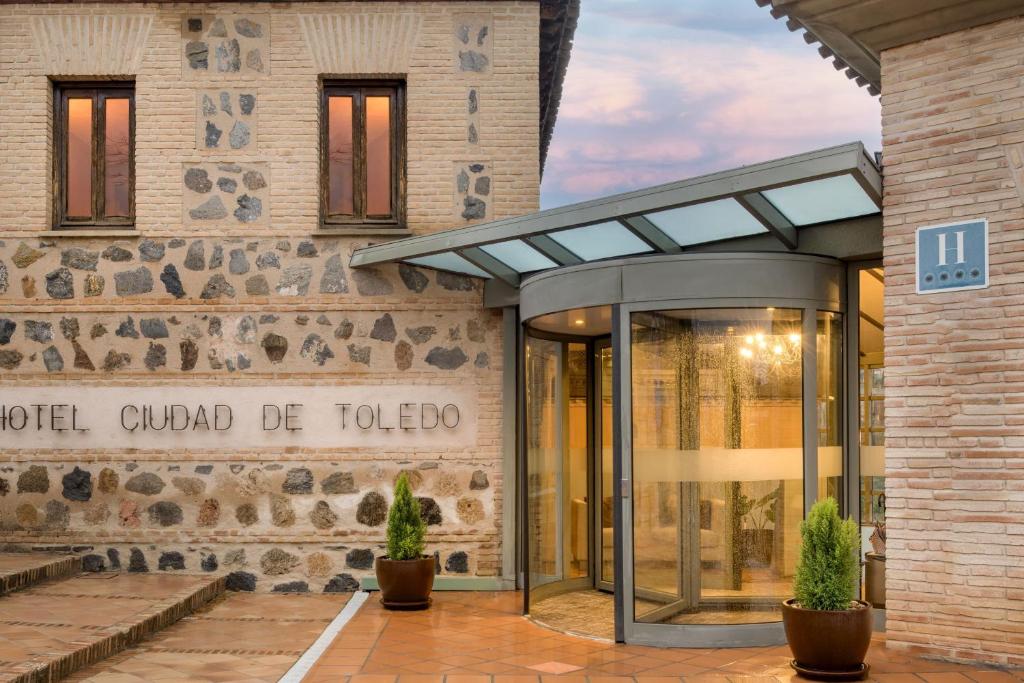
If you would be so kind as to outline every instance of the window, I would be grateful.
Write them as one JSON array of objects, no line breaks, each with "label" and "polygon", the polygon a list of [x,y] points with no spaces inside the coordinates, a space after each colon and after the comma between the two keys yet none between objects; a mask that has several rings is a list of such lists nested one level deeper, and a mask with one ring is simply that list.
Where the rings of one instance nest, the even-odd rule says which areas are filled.
[{"label": "window", "polygon": [[401,83],[360,81],[356,82],[330,82],[324,84],[321,115],[322,197],[322,215],[324,227],[383,228],[399,228],[404,226],[405,142],[404,109],[404,88]]},{"label": "window", "polygon": [[55,111],[54,147],[55,151],[55,180],[54,184],[55,222],[57,228],[128,227],[134,223],[134,85],[130,83],[76,83],[56,84],[54,93]]}]

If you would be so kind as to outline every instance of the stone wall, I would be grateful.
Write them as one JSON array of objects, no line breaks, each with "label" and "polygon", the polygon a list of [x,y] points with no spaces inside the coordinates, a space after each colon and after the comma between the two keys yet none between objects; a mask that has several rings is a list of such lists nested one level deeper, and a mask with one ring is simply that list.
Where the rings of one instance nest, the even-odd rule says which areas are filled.
[{"label": "stone wall", "polygon": [[[0,544],[36,547],[70,547],[88,556],[88,567],[143,571],[231,572],[233,588],[264,590],[352,590],[382,551],[385,513],[397,472],[409,471],[428,523],[428,551],[437,554],[440,573],[490,578],[502,573],[501,315],[483,309],[481,281],[403,265],[353,271],[347,265],[353,249],[386,237],[318,233],[318,78],[324,74],[404,76],[408,86],[408,227],[417,234],[534,211],[538,201],[537,5],[532,2],[368,2],[253,5],[230,4],[0,5],[0,395],[10,403],[20,386],[51,386],[56,400],[69,385],[192,387],[417,385],[473,391],[477,438],[471,447],[146,449],[0,449]],[[136,79],[136,230],[74,236],[50,233],[51,93],[48,77],[115,77]]]},{"label": "stone wall", "polygon": [[[1024,524],[1024,415],[1022,411],[1024,339],[1021,326],[1024,247],[1024,86],[1024,21],[1017,18],[886,51],[882,58],[884,199],[887,498],[887,645],[942,657],[1024,666],[1024,644],[1020,636],[1024,613]],[[988,289],[922,296],[915,293],[914,239],[917,227],[979,218],[989,220],[991,285]]]}]

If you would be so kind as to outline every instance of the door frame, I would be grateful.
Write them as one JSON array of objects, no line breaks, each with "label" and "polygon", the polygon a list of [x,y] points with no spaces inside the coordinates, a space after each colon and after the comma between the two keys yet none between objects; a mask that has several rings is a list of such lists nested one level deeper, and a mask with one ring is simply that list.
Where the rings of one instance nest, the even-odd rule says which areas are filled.
[{"label": "door frame", "polygon": [[[562,593],[595,587],[597,568],[594,551],[596,536],[592,514],[596,481],[594,462],[595,454],[595,413],[593,409],[594,391],[596,381],[593,357],[596,337],[555,333],[532,328],[524,322],[521,327],[521,341],[519,345],[521,390],[520,395],[520,440],[521,444],[519,478],[521,482],[519,501],[523,513],[520,538],[523,562],[523,614],[530,614],[531,597],[542,599]],[[561,377],[559,392],[559,404],[566,396],[568,377],[568,344],[581,344],[585,346],[587,400],[589,404],[586,414],[587,461],[588,465],[586,489],[591,509],[588,513],[588,574],[583,577],[557,579],[539,586],[531,586],[529,556],[530,529],[529,524],[529,485],[528,440],[526,412],[526,346],[529,338],[560,343],[559,357]],[[557,565],[565,572],[565,518],[562,501],[564,491],[560,477],[559,486],[558,527],[556,534],[559,551]],[[567,445],[565,426],[567,416],[562,413],[559,431],[563,449]]]},{"label": "door frame", "polygon": [[[613,518],[612,527],[612,581],[604,581],[602,572],[604,559],[603,554],[603,478],[603,448],[601,443],[604,429],[602,414],[602,394],[601,351],[607,349],[613,353],[611,334],[592,337],[590,357],[590,370],[593,376],[590,390],[592,398],[593,437],[590,446],[590,460],[593,477],[593,486],[591,491],[592,507],[592,520],[591,524],[593,540],[591,555],[593,568],[594,588],[605,592],[614,593],[616,583],[615,558],[615,547],[619,539],[614,522],[614,460],[614,433],[612,437],[612,466],[611,481]],[[613,361],[611,381],[614,386],[615,370]],[[611,420],[614,427],[614,407]]]}]

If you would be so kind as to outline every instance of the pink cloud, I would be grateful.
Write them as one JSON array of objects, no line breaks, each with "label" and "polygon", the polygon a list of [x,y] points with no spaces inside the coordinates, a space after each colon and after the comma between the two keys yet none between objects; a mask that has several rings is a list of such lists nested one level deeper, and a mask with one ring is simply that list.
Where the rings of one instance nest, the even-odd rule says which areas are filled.
[{"label": "pink cloud", "polygon": [[879,146],[879,102],[836,71],[807,46],[788,43],[776,50],[772,41],[754,43],[730,34],[664,30],[645,34],[642,41],[625,32],[609,31],[603,36],[578,38],[570,66],[558,122],[545,173],[545,196],[562,203],[725,169],[860,139],[872,150]]}]

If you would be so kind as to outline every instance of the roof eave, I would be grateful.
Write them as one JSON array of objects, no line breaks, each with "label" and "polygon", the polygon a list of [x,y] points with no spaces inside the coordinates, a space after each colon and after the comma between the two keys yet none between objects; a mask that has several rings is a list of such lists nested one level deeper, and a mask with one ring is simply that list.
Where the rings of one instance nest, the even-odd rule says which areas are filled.
[{"label": "roof eave", "polygon": [[580,10],[580,0],[541,0],[540,9],[540,91],[539,111],[540,117],[539,146],[539,173],[542,178],[548,151],[556,122]]}]

